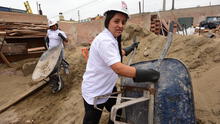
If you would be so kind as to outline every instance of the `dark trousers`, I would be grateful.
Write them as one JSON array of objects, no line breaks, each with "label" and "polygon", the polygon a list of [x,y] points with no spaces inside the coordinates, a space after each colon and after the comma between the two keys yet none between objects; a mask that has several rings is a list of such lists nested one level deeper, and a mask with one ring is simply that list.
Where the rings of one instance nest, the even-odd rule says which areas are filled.
[{"label": "dark trousers", "polygon": [[[99,124],[100,119],[101,117],[102,111],[99,110],[94,108],[94,105],[92,105],[88,104],[84,99],[85,116],[84,114],[83,124]],[[112,112],[111,111],[112,106],[116,104],[116,99],[114,98],[109,98],[106,102],[102,104],[98,104],[97,107],[101,109],[105,108],[104,107],[106,108],[108,112]],[[114,124],[109,118],[108,124]],[[116,87],[114,87],[113,92],[116,92],[117,91]],[[120,114],[121,114],[121,112],[117,113]]]}]

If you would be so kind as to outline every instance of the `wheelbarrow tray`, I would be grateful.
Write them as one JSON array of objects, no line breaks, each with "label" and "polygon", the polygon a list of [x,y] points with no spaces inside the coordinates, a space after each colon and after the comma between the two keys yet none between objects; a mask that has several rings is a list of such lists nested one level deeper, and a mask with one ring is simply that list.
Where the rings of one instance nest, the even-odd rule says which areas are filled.
[{"label": "wheelbarrow tray", "polygon": [[[187,69],[183,63],[176,59],[169,58],[165,58],[161,63],[160,68],[160,77],[159,81],[155,85],[156,91],[155,95],[154,108],[154,124],[195,124],[194,101],[193,96],[193,92],[190,75]],[[133,124],[148,124],[148,101],[144,102],[138,103],[127,107],[124,109],[126,121]],[[136,83],[135,84],[131,78],[122,78],[122,86],[129,87],[136,87],[140,89],[148,88],[150,82]],[[130,65],[137,68],[141,68],[150,69],[150,68],[155,69],[158,64],[158,60],[153,60],[151,61],[146,61],[137,63]],[[127,88],[122,96],[126,97],[130,97],[137,98],[143,96],[143,91],[139,90],[134,90]]]},{"label": "wheelbarrow tray", "polygon": [[61,57],[60,59],[62,49],[62,45],[58,45],[57,47],[54,47],[44,52],[41,56],[38,62],[32,75],[32,80],[36,82],[40,81],[48,77],[53,71],[61,62]]}]

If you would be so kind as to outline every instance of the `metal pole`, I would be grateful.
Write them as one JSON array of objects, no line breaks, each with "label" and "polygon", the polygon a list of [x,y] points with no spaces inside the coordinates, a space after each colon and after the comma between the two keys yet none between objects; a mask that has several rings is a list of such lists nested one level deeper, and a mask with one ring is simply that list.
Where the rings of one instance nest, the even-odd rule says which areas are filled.
[{"label": "metal pole", "polygon": [[176,1],[172,0],[172,10],[174,10],[174,2]]},{"label": "metal pole", "polygon": [[141,2],[139,0],[139,12],[141,15]]},{"label": "metal pole", "polygon": [[80,11],[78,9],[78,22],[80,22]]},{"label": "metal pole", "polygon": [[143,1],[143,7],[142,5],[143,9],[142,7],[142,13],[144,13],[144,0]]},{"label": "metal pole", "polygon": [[43,15],[43,13],[41,9],[41,4],[39,4],[39,10],[38,10],[40,15]]},{"label": "metal pole", "polygon": [[166,0],[163,0],[163,11],[167,10],[166,9]]},{"label": "metal pole", "polygon": [[39,11],[38,4],[38,2],[36,2],[37,7],[37,11]]}]

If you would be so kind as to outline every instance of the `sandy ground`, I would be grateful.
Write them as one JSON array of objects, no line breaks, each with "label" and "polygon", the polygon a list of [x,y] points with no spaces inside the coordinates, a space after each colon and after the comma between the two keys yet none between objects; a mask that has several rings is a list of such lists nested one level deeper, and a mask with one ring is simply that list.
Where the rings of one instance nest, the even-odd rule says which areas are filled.
[{"label": "sandy ground", "polygon": [[[65,86],[63,90],[56,94],[52,94],[49,86],[47,85],[38,90],[20,102],[0,114],[0,123],[7,124],[59,124],[81,124],[84,112],[83,103],[80,90],[81,86],[82,76],[85,70],[85,66],[86,62],[81,54],[81,50],[82,46],[77,46],[66,49],[66,56],[67,60],[70,64],[70,75],[63,75]],[[175,58],[183,62],[189,70],[192,78],[192,81],[194,96],[196,111],[196,117],[199,124],[216,124],[220,123],[220,83],[219,79],[220,67],[220,38],[213,38],[211,39],[201,35],[183,36],[175,35],[167,57],[171,58]],[[135,56],[133,62],[145,61],[159,58],[162,48],[166,41],[165,37],[156,35],[136,26],[128,26],[123,35],[124,42],[123,43],[124,46],[131,44],[132,35],[137,35],[140,43]],[[22,82],[30,82],[30,75],[25,77],[21,74],[20,67],[27,61],[21,61],[16,69],[10,69],[5,67],[5,65],[0,65],[1,71],[0,76],[1,94],[5,94],[9,92],[6,90],[11,88],[9,87],[4,87],[6,83],[15,82],[18,80],[17,85],[22,85]],[[100,123],[105,124],[108,117],[108,113],[104,112]],[[18,93],[23,89],[17,88],[12,89],[14,93]],[[11,77],[4,72],[13,73],[17,73]],[[7,99],[12,99],[16,95],[12,95]],[[125,63],[129,60],[125,57],[124,61]],[[29,60],[33,62],[37,60]]]}]

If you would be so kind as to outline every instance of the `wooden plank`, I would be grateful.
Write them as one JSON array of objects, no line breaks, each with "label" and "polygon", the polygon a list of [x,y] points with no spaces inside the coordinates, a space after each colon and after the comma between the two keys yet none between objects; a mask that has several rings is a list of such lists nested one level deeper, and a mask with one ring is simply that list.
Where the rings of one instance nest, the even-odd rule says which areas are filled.
[{"label": "wooden plank", "polygon": [[165,29],[166,30],[168,31],[169,29],[168,25],[164,19],[162,19],[161,22]]},{"label": "wooden plank", "polygon": [[0,113],[1,113],[8,109],[9,108],[22,100],[35,91],[40,88],[46,85],[48,83],[44,81],[42,81],[38,83],[26,91],[25,93],[21,94],[16,98],[11,100],[12,101],[7,102],[7,104],[4,104],[0,106]]},{"label": "wooden plank", "polygon": [[8,43],[3,45],[2,52],[6,55],[12,55],[23,54],[27,54],[27,43]]},{"label": "wooden plank", "polygon": [[9,66],[9,67],[13,67],[12,66],[8,60],[3,53],[3,49],[4,43],[5,42],[3,37],[2,39],[1,37],[0,41],[1,39],[0,43],[1,41],[0,52],[0,57],[3,61],[3,62]]},{"label": "wooden plank", "polygon": [[46,16],[33,14],[19,13],[10,12],[6,12],[0,11],[0,22],[20,22],[25,23],[23,22],[30,23],[45,24],[47,24],[48,21]]},{"label": "wooden plank", "polygon": [[26,30],[18,29],[15,29],[11,30],[6,30],[7,34],[10,36],[15,36],[13,35],[17,36],[16,35],[20,36],[23,35],[27,35],[40,36],[38,35],[45,36],[46,34],[46,30],[45,32],[30,30]]},{"label": "wooden plank", "polygon": [[[36,58],[40,57],[43,53],[43,51],[36,51],[38,52],[33,52],[29,54],[22,54],[6,56],[8,61],[13,62],[20,61],[18,60],[23,60],[29,58]],[[5,62],[1,59],[0,57],[0,62]]]},{"label": "wooden plank", "polygon": [[43,25],[42,23],[42,25],[30,23],[30,24],[19,23],[21,24],[9,23],[6,22],[2,23],[0,21],[0,28],[1,30],[5,29],[3,30],[16,29],[25,29],[40,30],[46,30],[48,28],[46,24]]},{"label": "wooden plank", "polygon": [[6,36],[5,39],[18,39],[31,38],[45,38],[43,37],[47,35],[45,34],[44,36],[40,35],[39,36],[35,35],[29,35],[15,36]]},{"label": "wooden plank", "polygon": [[0,52],[0,55],[3,61],[4,61],[7,66],[12,67],[12,65],[11,64],[2,52]]},{"label": "wooden plank", "polygon": [[35,47],[37,48],[32,48],[28,49],[28,53],[38,51],[45,51],[47,49],[44,47]]},{"label": "wooden plank", "polygon": [[0,31],[0,36],[4,36],[2,37],[6,36],[6,32],[4,31]]},{"label": "wooden plank", "polygon": [[158,16],[158,20],[160,21],[160,26],[162,35],[165,36],[165,35],[162,24],[161,19],[161,17],[159,11],[157,12]]}]

